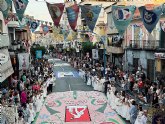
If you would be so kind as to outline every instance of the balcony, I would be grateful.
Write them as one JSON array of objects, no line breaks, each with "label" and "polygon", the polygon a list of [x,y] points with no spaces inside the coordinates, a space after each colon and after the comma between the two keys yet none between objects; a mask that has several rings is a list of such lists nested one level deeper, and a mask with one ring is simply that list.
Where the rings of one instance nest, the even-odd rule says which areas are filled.
[{"label": "balcony", "polygon": [[106,49],[107,54],[113,53],[114,54],[123,54],[124,53],[124,49],[122,47],[112,46],[107,46]]},{"label": "balcony", "polygon": [[129,47],[128,45],[127,48],[134,49],[141,49],[150,50],[154,50],[159,48],[159,42],[161,41],[157,40],[131,40],[130,43]]}]

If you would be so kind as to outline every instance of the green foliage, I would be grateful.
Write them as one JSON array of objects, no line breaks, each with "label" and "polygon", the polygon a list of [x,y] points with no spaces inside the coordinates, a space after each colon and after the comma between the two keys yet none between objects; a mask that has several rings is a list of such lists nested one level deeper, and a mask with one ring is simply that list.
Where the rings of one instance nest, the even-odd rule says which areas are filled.
[{"label": "green foliage", "polygon": [[53,51],[54,50],[54,46],[52,45],[50,45],[49,48],[49,50]]},{"label": "green foliage", "polygon": [[35,55],[36,50],[42,50],[42,52],[43,56],[46,52],[46,50],[45,46],[41,46],[37,45],[34,49],[34,46],[31,47],[31,53],[34,57]]},{"label": "green foliage", "polygon": [[91,42],[82,42],[82,50],[85,55],[87,52],[91,53],[91,52],[94,47],[93,43]]}]

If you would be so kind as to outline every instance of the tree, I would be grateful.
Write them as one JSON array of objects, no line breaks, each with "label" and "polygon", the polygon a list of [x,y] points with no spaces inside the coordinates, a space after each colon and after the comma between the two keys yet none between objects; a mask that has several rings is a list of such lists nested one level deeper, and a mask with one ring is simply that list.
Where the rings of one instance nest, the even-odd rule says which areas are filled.
[{"label": "tree", "polygon": [[86,54],[88,51],[91,55],[92,51],[92,48],[93,50],[94,46],[92,42],[82,42],[82,50],[83,54]]}]

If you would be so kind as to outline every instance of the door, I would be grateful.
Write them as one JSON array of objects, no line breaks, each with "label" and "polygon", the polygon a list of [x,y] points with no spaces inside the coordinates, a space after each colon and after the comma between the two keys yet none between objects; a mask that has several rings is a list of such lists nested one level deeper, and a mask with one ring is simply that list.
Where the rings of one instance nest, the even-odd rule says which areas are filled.
[{"label": "door", "polygon": [[151,59],[148,59],[147,62],[147,78],[148,78],[152,81],[154,81],[154,73],[155,69],[154,71],[155,64],[155,61]]}]

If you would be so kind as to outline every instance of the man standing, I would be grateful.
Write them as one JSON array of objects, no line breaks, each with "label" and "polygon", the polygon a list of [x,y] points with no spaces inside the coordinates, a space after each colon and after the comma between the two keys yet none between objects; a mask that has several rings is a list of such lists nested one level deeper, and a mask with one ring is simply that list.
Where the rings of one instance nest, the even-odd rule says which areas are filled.
[{"label": "man standing", "polygon": [[132,100],[131,103],[132,104],[129,111],[130,117],[130,123],[133,124],[134,124],[137,117],[138,110],[136,104],[135,100]]}]

